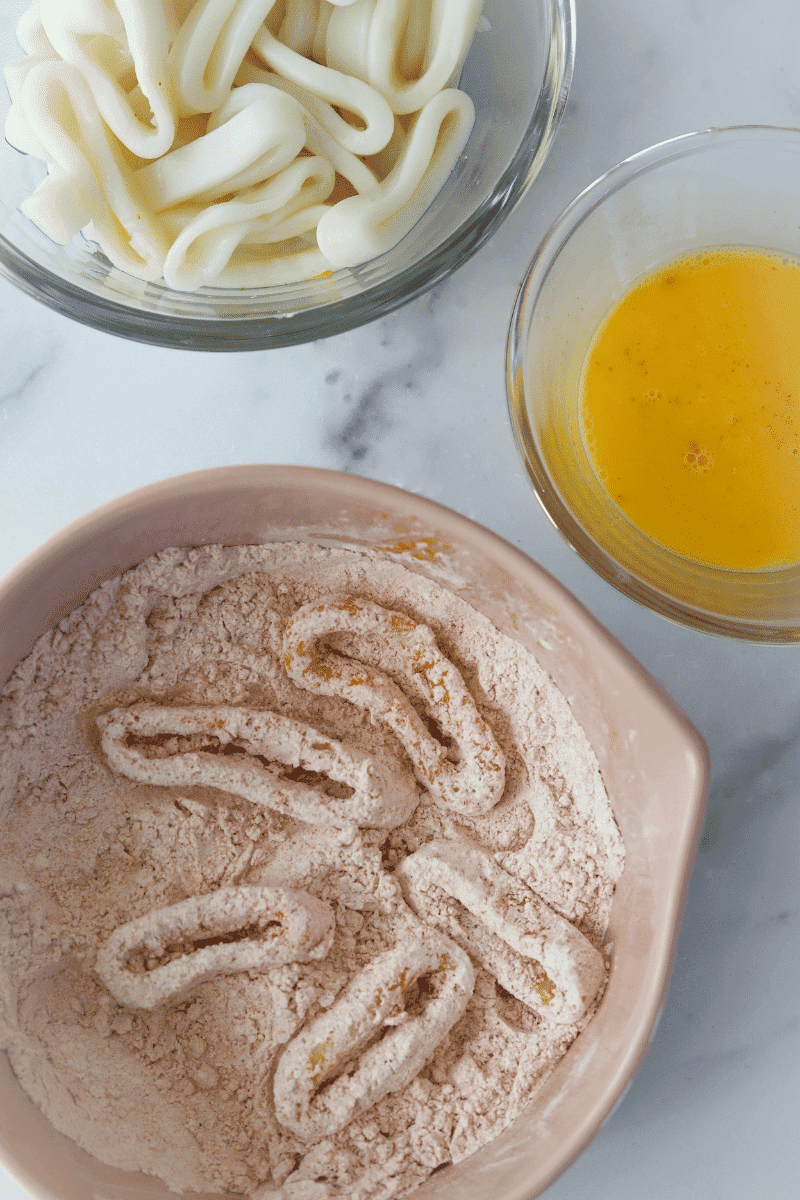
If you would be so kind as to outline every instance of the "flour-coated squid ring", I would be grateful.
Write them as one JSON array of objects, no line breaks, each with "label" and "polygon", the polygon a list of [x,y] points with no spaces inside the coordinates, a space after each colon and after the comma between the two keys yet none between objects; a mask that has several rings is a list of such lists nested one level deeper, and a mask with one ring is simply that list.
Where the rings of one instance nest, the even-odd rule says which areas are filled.
[{"label": "flour-coated squid ring", "polygon": [[206,133],[136,172],[137,183],[154,211],[159,212],[196,196],[207,202],[261,182],[278,173],[297,157],[307,140],[301,107],[292,97],[276,89],[250,85],[234,89],[223,105],[210,116]]},{"label": "flour-coated squid ring", "polygon": [[77,231],[91,223],[91,234],[112,261],[133,276],[147,280],[160,279],[168,247],[166,235],[138,189],[117,145],[102,119],[89,86],[77,68],[58,59],[40,61],[26,76],[18,99],[26,125],[42,147],[50,174],[19,207],[46,235],[65,245]]},{"label": "flour-coated squid ring", "polygon": [[244,239],[252,233],[267,233],[305,208],[313,209],[315,216],[314,230],[318,227],[319,205],[331,194],[335,181],[334,168],[326,158],[309,156],[298,158],[282,171],[262,184],[241,192],[233,199],[202,208],[185,226],[174,240],[165,258],[163,276],[168,286],[178,291],[194,291],[204,286],[227,287],[268,287],[312,277],[330,271],[330,265],[316,245],[269,242],[267,238],[259,239],[260,249]]},{"label": "flour-coated squid ring", "polygon": [[[487,722],[483,719],[458,669],[439,650],[432,630],[401,613],[389,610],[369,600],[349,597],[303,605],[287,622],[283,640],[283,657],[287,672],[299,687],[324,695],[340,697],[369,712],[373,720],[387,724],[406,750],[418,779],[439,802],[453,811],[472,814],[486,812],[500,800],[505,786],[505,757]],[[391,675],[355,657],[350,658],[325,648],[324,639],[338,633],[380,642],[380,663],[402,682],[402,688]],[[431,733],[411,702],[410,696],[425,706],[440,727],[444,738],[456,743],[457,761],[451,761],[449,747]],[[320,221],[319,230],[334,208]]]},{"label": "flour-coated squid ring", "polygon": [[[136,781],[162,786],[209,785],[306,822],[344,828],[359,826],[393,828],[408,818],[418,802],[417,791],[395,762],[375,755],[370,757],[307,724],[273,712],[229,706],[174,708],[142,704],[112,710],[96,718],[103,752],[112,769]],[[318,774],[353,790],[349,797],[335,797],[308,783],[287,776],[280,766]],[[213,740],[217,751],[208,751]]]},{"label": "flour-coated squid ring", "polygon": [[306,962],[326,957],[336,929],[332,906],[306,892],[275,887],[241,886],[226,888],[157,909],[118,927],[99,948],[94,970],[117,1001],[129,1007],[148,1009],[182,998],[209,979],[247,971],[263,971],[293,962]]},{"label": "flour-coated squid ring", "polygon": [[[466,843],[437,838],[399,863],[395,871],[407,902],[420,919],[441,929],[520,1001],[551,1023],[564,1024],[580,1020],[591,1006],[606,977],[603,956],[569,921],[555,912],[525,884],[502,869],[486,851]],[[455,904],[441,903],[449,897]]]},{"label": "flour-coated squid ring", "polygon": [[474,105],[466,93],[453,89],[447,89],[434,96],[415,117],[394,166],[377,187],[366,194],[344,198],[323,218],[318,229],[319,247],[334,267],[352,267],[388,252],[415,226],[442,188],[465,146],[474,123]]},{"label": "flour-coated squid ring", "polygon": [[[447,938],[433,931],[428,931],[375,958],[347,986],[331,1008],[315,1018],[288,1043],[277,1062],[273,1084],[276,1115],[279,1122],[305,1141],[333,1134],[390,1093],[401,1090],[414,1079],[465,1010],[474,988],[474,971],[468,955]],[[428,982],[428,1000],[423,1012],[411,1017],[405,1011],[412,986],[424,976]],[[375,1035],[388,1025],[389,1029],[376,1044]]]},{"label": "flour-coated squid ring", "polygon": [[[326,102],[330,110],[329,120],[324,120],[317,112],[312,113],[344,147],[357,155],[370,155],[378,152],[390,141],[394,128],[394,116],[385,98],[367,83],[305,58],[281,42],[263,25],[253,38],[252,48],[269,68],[284,79],[301,87]],[[363,129],[351,124],[334,111],[335,107],[354,114],[363,124]]]},{"label": "flour-coated squid ring", "polygon": [[[75,66],[86,80],[102,118],[122,144],[140,158],[155,158],[167,152],[174,141],[177,113],[169,74],[167,29],[161,0],[72,0],[39,0],[43,30],[54,49],[64,61]],[[127,60],[132,63],[139,92],[146,100],[146,115],[139,116],[130,93],[121,85],[120,75]]]}]

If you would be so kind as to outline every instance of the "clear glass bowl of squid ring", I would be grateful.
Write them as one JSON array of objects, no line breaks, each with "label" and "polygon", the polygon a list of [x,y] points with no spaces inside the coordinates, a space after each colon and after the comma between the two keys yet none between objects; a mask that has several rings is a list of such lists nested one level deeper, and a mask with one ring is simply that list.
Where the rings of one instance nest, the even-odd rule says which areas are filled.
[{"label": "clear glass bowl of squid ring", "polygon": [[[553,139],[566,102],[574,59],[574,0],[485,0],[480,23],[456,85],[475,103],[475,123],[464,150],[438,194],[414,226],[394,248],[363,264],[292,283],[263,287],[202,287],[195,291],[174,291],[161,282],[145,282],[114,267],[98,246],[80,232],[66,245],[55,244],[21,213],[18,207],[44,177],[45,164],[3,142],[0,148],[0,274],[33,297],[70,318],[118,336],[176,348],[230,351],[288,346],[337,334],[385,315],[443,281],[483,245],[527,191],[539,171]],[[14,0],[0,16],[0,55],[5,64],[22,55],[14,32],[26,0]],[[4,124],[11,102],[4,88],[0,118]]]}]

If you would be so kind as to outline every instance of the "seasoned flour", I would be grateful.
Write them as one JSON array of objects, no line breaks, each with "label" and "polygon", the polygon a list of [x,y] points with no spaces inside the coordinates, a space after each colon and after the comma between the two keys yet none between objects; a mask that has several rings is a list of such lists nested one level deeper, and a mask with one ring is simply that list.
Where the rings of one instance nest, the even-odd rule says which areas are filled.
[{"label": "seasoned flour", "polygon": [[[586,978],[606,971],[601,946],[624,853],[593,752],[564,699],[530,654],[449,591],[382,554],[284,544],[260,547],[166,550],[99,588],[18,666],[0,699],[0,1024],[3,1042],[21,1084],[57,1128],[106,1163],[159,1176],[174,1190],[232,1191],[291,1200],[385,1200],[407,1194],[441,1164],[459,1161],[500,1132],[522,1109],[592,1013],[578,1013]],[[307,921],[317,941],[304,960],[236,968],[238,949],[216,925],[203,943],[197,930],[242,903],[243,887],[259,888],[266,913],[277,889],[292,889],[297,945]],[[344,1036],[344,1013],[408,945],[427,967],[399,1004],[386,1003],[346,1060],[326,1076],[325,1049]],[[361,1060],[369,1088],[419,1016],[428,1023],[421,1064],[408,1056],[400,1088],[351,1105]],[[138,926],[118,928],[165,908],[159,919],[176,932],[124,959]],[[152,1008],[116,1000],[99,973],[132,979],[134,999],[149,978]],[[517,940],[488,932],[493,914],[517,904]],[[330,627],[330,609],[287,625],[303,605],[337,603],[348,619]],[[473,796],[474,776],[503,769],[504,791]],[[247,954],[263,954],[257,939],[282,928],[264,917],[248,931]],[[203,952],[211,966],[193,983],[187,972]],[[316,824],[316,812],[342,814],[333,825]],[[539,921],[539,960],[527,926]],[[438,779],[447,778],[450,794],[433,798]],[[441,672],[427,703],[425,687],[434,670]],[[169,994],[177,970],[185,992]],[[162,732],[180,709],[181,727]],[[359,804],[373,825],[358,825]]]}]

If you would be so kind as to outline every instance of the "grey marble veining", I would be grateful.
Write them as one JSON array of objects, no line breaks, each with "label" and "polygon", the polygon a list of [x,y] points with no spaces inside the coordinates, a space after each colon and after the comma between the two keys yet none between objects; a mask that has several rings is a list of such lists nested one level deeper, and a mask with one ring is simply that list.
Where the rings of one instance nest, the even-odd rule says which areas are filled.
[{"label": "grey marble veining", "polygon": [[[177,472],[247,461],[301,462],[383,479],[444,502],[489,526],[542,562],[614,632],[675,698],[707,739],[714,767],[708,819],[691,883],[670,992],[647,1059],[621,1104],[584,1154],[548,1191],[548,1200],[800,1200],[800,649],[742,645],[681,629],[640,608],[602,581],[561,541],[535,503],[512,440],[504,399],[504,340],[515,289],[537,242],[565,203],[618,159],[665,138],[714,125],[757,123],[800,125],[800,10],[795,0],[759,5],[747,0],[578,0],[577,62],[571,97],[554,147],[532,191],[484,249],[448,282],[381,321],[335,338],[288,350],[230,356],[171,352],[111,339],[61,318],[4,285],[0,295],[0,573],[66,522],[123,491]],[[4,1179],[0,1194],[12,1200],[20,1189]]]}]

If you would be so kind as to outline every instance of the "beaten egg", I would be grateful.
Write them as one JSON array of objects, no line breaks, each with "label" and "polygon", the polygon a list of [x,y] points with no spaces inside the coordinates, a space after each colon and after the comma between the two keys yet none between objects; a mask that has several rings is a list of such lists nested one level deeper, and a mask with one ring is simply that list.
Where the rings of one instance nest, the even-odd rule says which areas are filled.
[{"label": "beaten egg", "polygon": [[588,354],[581,381],[581,427],[588,455],[603,488],[631,522],[657,543],[689,559],[711,566],[740,570],[768,569],[800,562],[800,262],[774,252],[743,247],[719,247],[689,254],[664,266],[637,282],[616,306],[596,334]]}]

